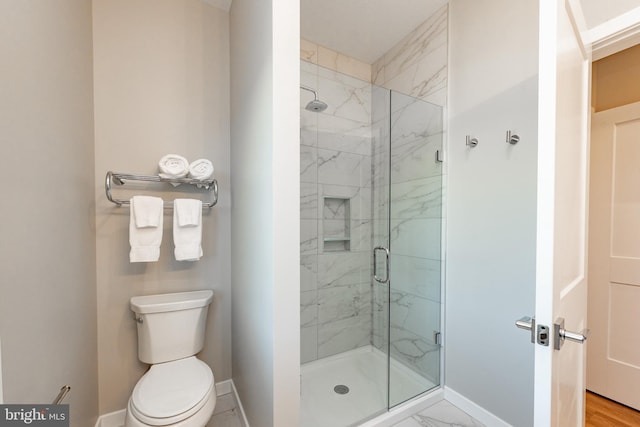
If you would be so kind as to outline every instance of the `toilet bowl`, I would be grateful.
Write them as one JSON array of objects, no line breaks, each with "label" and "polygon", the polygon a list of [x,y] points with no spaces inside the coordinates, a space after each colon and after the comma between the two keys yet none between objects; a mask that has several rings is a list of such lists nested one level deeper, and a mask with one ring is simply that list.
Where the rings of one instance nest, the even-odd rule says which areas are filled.
[{"label": "toilet bowl", "polygon": [[213,291],[192,292],[135,297],[131,299],[131,308],[136,314],[135,318],[138,323],[138,353],[139,359],[151,365],[150,369],[142,376],[134,388],[128,402],[125,419],[125,427],[169,426],[174,427],[204,427],[212,416],[216,403],[215,378],[209,366],[194,356],[203,348],[207,306],[211,303]]},{"label": "toilet bowl", "polygon": [[216,402],[216,395],[212,370],[203,362],[194,357],[153,365],[150,369],[137,383],[128,404],[127,411],[126,426],[139,427],[151,426],[202,427],[209,421],[214,410]]}]

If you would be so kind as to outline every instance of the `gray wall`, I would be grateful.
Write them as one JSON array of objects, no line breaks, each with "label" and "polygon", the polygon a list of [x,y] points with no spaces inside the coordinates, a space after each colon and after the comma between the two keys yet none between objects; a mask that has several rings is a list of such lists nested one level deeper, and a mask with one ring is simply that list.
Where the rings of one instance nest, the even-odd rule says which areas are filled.
[{"label": "gray wall", "polygon": [[[93,4],[95,91],[95,167],[98,328],[100,390],[100,415],[124,408],[134,386],[147,367],[137,359],[136,328],[128,303],[131,296],[212,288],[215,297],[209,309],[205,347],[200,357],[212,367],[217,382],[231,378],[231,292],[230,253],[229,78],[228,13],[199,0],[174,1],[170,0],[95,0]],[[130,264],[128,239],[129,207],[118,208],[104,197],[104,175],[108,170],[151,175],[157,173],[157,161],[166,153],[178,153],[191,160],[203,157],[212,159],[219,184],[219,202],[214,208],[203,213],[203,258],[196,262],[176,262],[173,254],[172,211],[166,209],[160,260],[155,263]],[[145,184],[135,186],[136,191],[114,190],[117,196],[127,198],[136,193],[161,196],[167,200],[179,197],[200,197],[207,200],[211,195],[190,193],[182,186],[173,191],[169,185]]]},{"label": "gray wall", "polygon": [[94,424],[98,409],[95,269],[93,187],[94,160],[93,128],[91,1],[63,0],[52,2],[23,0],[0,2],[0,54],[2,58],[2,80],[0,92],[0,144],[5,156],[0,173],[2,192],[0,264],[0,336],[2,340],[2,368],[5,403],[50,403],[65,383],[72,387],[69,397],[72,427],[86,427]]},{"label": "gray wall", "polygon": [[233,187],[231,265],[233,297],[233,378],[252,427],[299,425],[300,390],[299,385],[299,315],[300,294],[299,289],[299,93],[299,4],[297,0],[235,0],[230,10],[231,63],[231,166]]},{"label": "gray wall", "polygon": [[[446,386],[511,424],[522,427],[533,425],[533,347],[528,334],[515,328],[514,320],[534,312],[535,276],[538,36],[538,3],[525,0],[484,0],[475,2],[452,0],[450,6],[450,95],[447,265],[445,350]],[[506,130],[515,130],[522,140],[514,147],[505,142]],[[480,144],[472,149],[465,147],[465,138],[468,134],[478,138]]]}]

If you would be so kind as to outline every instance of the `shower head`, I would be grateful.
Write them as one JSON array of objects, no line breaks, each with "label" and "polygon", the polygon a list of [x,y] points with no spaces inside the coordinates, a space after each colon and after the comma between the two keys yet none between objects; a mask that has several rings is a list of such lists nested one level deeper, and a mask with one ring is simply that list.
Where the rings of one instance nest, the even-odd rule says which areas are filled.
[{"label": "shower head", "polygon": [[328,106],[325,102],[319,100],[316,91],[308,87],[304,86],[300,86],[300,88],[307,91],[312,92],[314,96],[314,100],[310,101],[306,106],[305,108],[310,111],[315,112],[321,112],[325,110]]},{"label": "shower head", "polygon": [[316,99],[311,101],[307,104],[305,108],[310,111],[315,112],[322,112],[329,106],[324,102]]}]

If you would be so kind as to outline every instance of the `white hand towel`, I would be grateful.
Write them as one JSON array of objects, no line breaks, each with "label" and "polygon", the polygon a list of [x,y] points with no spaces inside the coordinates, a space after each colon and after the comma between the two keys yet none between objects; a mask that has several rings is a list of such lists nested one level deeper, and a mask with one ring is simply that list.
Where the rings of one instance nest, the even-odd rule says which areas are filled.
[{"label": "white hand towel", "polygon": [[143,196],[134,196],[131,203],[131,208],[135,221],[136,228],[156,227],[160,224],[163,216],[163,200],[157,197]]},{"label": "white hand towel", "polygon": [[158,261],[159,257],[163,230],[163,203],[162,199],[156,197],[142,196],[133,196],[130,201],[130,210],[129,241],[131,246],[130,255],[130,262],[153,262]]},{"label": "white hand towel", "polygon": [[[201,180],[206,180],[212,178],[214,173],[214,169],[213,165],[211,161],[207,159],[199,159],[192,162],[189,166],[189,176],[194,179]],[[196,184],[200,188],[204,186],[200,184]]]},{"label": "white hand towel", "polygon": [[[189,172],[189,163],[186,158],[176,154],[167,154],[161,158],[158,165],[160,171],[159,176],[163,178],[182,178],[187,176]],[[181,185],[178,183],[172,183],[173,186]]]},{"label": "white hand towel", "polygon": [[175,199],[174,204],[173,233],[175,248],[174,252],[176,260],[181,261],[198,261],[203,254],[201,245],[202,235],[202,201],[193,199]]}]

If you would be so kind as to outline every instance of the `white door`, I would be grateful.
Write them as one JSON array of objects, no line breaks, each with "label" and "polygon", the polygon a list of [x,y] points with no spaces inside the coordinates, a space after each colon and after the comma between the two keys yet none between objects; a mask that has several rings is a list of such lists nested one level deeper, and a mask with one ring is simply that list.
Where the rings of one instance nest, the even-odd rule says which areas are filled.
[{"label": "white door", "polygon": [[590,208],[589,261],[589,322],[592,332],[588,353],[587,389],[640,410],[640,320],[640,102],[598,113],[592,115]]},{"label": "white door", "polygon": [[565,318],[565,329],[577,333],[586,328],[587,283],[586,278],[586,225],[590,66],[590,51],[583,46],[578,28],[582,28],[581,11],[572,7],[573,0],[540,0],[539,106],[538,191],[536,270],[536,323],[551,327],[549,346],[535,345],[535,382],[534,423],[535,427],[583,427],[584,413],[585,344],[566,341],[560,350],[554,349],[554,345],[560,342],[553,337],[553,324],[560,318]]}]

